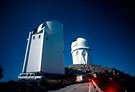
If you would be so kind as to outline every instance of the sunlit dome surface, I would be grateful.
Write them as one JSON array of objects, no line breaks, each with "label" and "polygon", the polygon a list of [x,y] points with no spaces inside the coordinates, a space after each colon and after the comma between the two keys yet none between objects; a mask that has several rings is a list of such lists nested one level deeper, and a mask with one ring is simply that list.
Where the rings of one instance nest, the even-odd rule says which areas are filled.
[{"label": "sunlit dome surface", "polygon": [[34,31],[33,34],[38,33],[40,33],[43,29],[45,27],[45,23],[40,24]]},{"label": "sunlit dome surface", "polygon": [[84,49],[90,49],[89,46],[89,45],[86,39],[82,38],[77,38],[77,40],[74,40],[72,43],[71,48],[71,52],[75,51],[74,50],[86,48]]},{"label": "sunlit dome surface", "polygon": [[77,41],[77,46],[80,47],[89,48],[89,46],[87,40],[83,38],[78,38]]},{"label": "sunlit dome surface", "polygon": [[40,32],[43,28],[44,23],[40,24],[40,25],[37,30],[37,32]]}]

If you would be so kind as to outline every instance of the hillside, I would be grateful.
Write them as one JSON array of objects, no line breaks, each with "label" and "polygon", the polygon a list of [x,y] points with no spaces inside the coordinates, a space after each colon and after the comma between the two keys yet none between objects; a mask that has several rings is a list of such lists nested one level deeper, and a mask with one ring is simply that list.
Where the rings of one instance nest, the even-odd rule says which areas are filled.
[{"label": "hillside", "polygon": [[98,85],[101,89],[102,91],[107,92],[111,89],[116,90],[110,92],[126,92],[124,91],[130,92],[134,92],[132,91],[134,88],[133,84],[135,81],[135,77],[133,77],[120,71],[113,68],[110,68],[96,65],[92,65],[76,64],[77,65],[72,65],[65,67],[65,74],[64,76],[55,74],[48,74],[46,73],[45,79],[37,82],[38,81],[10,81],[6,83],[0,83],[0,92],[45,92],[49,90],[55,90],[78,82],[76,82],[76,77],[80,75],[83,75],[84,77],[84,81],[82,82],[88,82],[88,78],[93,78]]},{"label": "hillside", "polygon": [[71,65],[67,67],[66,68],[66,75],[70,77],[71,76],[73,76],[84,75],[87,81],[88,78],[93,78],[97,83],[102,90],[106,92],[108,92],[108,90],[112,89],[114,90],[118,90],[116,91],[112,91],[115,92],[125,92],[125,89],[128,92],[133,92],[135,80],[135,77],[128,75],[130,74],[125,74],[125,73],[113,68],[110,68],[102,66],[96,65],[91,65],[78,64],[74,65]]}]

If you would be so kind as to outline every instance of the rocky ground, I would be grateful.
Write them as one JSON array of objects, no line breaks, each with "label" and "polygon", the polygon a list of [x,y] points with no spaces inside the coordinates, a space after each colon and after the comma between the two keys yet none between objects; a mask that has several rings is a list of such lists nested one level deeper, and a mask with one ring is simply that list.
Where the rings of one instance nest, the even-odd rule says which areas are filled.
[{"label": "rocky ground", "polygon": [[0,83],[0,92],[45,92],[49,90],[55,90],[66,86],[69,85],[76,83],[76,77],[80,75],[83,75],[84,77],[84,81],[82,82],[88,82],[89,77],[90,78],[93,78],[100,88],[105,92],[126,92],[124,91],[131,92],[135,92],[133,91],[134,89],[135,77],[131,76],[113,68],[111,68],[95,65],[90,65],[78,64],[74,64],[76,65],[72,65],[65,67],[65,76],[55,75],[56,74],[50,75],[52,74],[47,74],[45,79],[37,82],[38,81],[10,81],[6,83]]},{"label": "rocky ground", "polygon": [[113,68],[110,68],[97,65],[89,65],[77,64],[75,65],[71,65],[67,67],[66,68],[66,75],[70,77],[71,76],[73,76],[84,75],[85,77],[87,79],[86,77],[91,78],[93,78],[99,86],[101,89],[102,90],[105,92],[126,92],[124,91],[131,92],[135,92],[133,91],[134,89],[135,77],[128,75],[130,74],[125,74],[125,73]]}]

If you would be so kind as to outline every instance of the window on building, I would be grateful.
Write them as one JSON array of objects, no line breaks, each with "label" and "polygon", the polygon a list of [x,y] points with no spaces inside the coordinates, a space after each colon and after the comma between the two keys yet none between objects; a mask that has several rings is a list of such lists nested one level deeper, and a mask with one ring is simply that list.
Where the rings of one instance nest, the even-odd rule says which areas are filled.
[{"label": "window on building", "polygon": [[48,37],[46,37],[46,40],[48,40]]},{"label": "window on building", "polygon": [[31,76],[34,76],[34,74],[31,74]]},{"label": "window on building", "polygon": [[26,76],[30,76],[30,74],[29,74]]},{"label": "window on building", "polygon": [[33,41],[35,38],[35,36],[33,36]]},{"label": "window on building", "polygon": [[39,35],[38,38],[41,38],[41,35]]}]

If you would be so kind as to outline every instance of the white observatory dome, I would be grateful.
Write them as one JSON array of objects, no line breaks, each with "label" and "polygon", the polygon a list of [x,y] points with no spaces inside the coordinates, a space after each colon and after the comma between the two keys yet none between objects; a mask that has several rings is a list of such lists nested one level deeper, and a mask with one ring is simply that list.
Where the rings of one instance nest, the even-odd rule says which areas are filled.
[{"label": "white observatory dome", "polygon": [[83,38],[77,38],[77,40],[73,41],[71,47],[71,51],[73,60],[73,64],[92,64],[90,53],[90,50],[87,40]]},{"label": "white observatory dome", "polygon": [[33,32],[33,34],[36,34],[42,32],[42,31],[45,27],[45,23],[43,23],[39,25]]},{"label": "white observatory dome", "polygon": [[78,38],[77,40],[77,44],[78,48],[88,48],[89,50],[88,41],[87,43],[86,39],[82,38]]},{"label": "white observatory dome", "polygon": [[88,49],[90,49],[88,43],[86,39],[82,38],[77,38],[77,40],[73,41],[71,47],[71,53],[75,50],[83,48]]},{"label": "white observatory dome", "polygon": [[40,24],[37,30],[38,33],[42,30],[44,26],[43,27],[44,23],[43,23],[41,24]]}]

